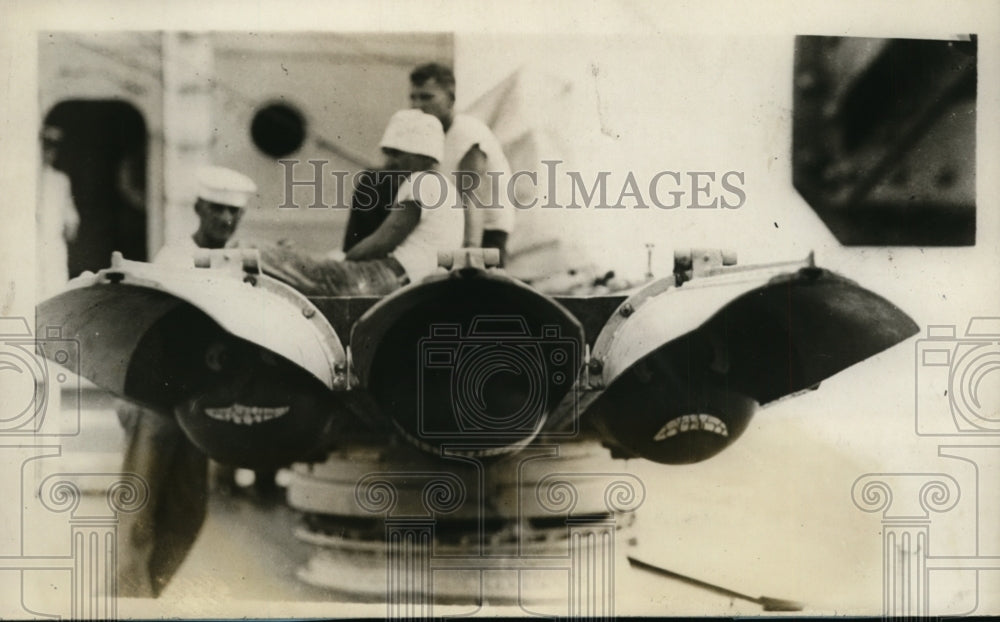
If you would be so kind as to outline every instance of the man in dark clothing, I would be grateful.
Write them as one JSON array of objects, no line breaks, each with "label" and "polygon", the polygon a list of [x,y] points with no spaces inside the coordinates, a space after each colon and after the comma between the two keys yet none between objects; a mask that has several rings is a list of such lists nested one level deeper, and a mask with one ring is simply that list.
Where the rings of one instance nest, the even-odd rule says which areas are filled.
[{"label": "man in dark clothing", "polygon": [[365,171],[358,175],[347,226],[343,242],[343,252],[348,252],[360,241],[376,231],[386,218],[393,203],[401,178],[397,171]]}]

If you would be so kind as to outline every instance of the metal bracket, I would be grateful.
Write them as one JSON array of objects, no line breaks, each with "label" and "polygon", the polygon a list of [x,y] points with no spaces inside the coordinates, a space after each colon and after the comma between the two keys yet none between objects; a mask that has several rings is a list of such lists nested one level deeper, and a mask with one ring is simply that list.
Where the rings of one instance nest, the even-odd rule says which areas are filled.
[{"label": "metal bracket", "polygon": [[450,270],[459,270],[471,268],[478,269],[497,268],[500,263],[500,256],[499,249],[493,248],[464,248],[455,250],[438,252],[438,266]]},{"label": "metal bracket", "polygon": [[223,269],[239,273],[246,273],[258,276],[262,274],[259,249],[249,248],[198,249],[194,254],[194,264],[195,268]]},{"label": "metal bracket", "polygon": [[730,249],[695,249],[679,249],[674,251],[674,273],[678,286],[693,278],[703,276],[710,276],[727,272],[725,268],[737,265],[737,255],[735,251]]}]

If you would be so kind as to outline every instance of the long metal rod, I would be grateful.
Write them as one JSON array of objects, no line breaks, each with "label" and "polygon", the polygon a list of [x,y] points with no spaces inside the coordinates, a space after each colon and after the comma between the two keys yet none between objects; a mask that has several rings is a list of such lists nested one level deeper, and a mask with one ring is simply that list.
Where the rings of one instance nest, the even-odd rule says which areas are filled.
[{"label": "long metal rod", "polygon": [[748,601],[761,605],[765,611],[801,611],[805,606],[801,603],[794,601],[761,596],[756,598],[719,586],[697,579],[642,561],[631,556],[626,557],[631,565],[650,572],[678,580],[685,583],[723,595]]}]

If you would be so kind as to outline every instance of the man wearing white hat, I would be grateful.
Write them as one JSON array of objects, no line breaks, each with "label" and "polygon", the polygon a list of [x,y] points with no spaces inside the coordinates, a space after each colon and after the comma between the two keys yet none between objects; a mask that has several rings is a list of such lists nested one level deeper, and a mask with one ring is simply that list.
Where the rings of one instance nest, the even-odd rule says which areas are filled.
[{"label": "man wearing white hat", "polygon": [[[465,223],[465,245],[500,249],[501,267],[506,261],[506,248],[508,237],[514,227],[515,214],[502,188],[493,188],[494,180],[491,174],[498,176],[496,183],[506,183],[511,177],[510,166],[499,141],[487,125],[473,116],[456,113],[454,109],[456,83],[453,71],[449,67],[436,63],[429,63],[416,67],[410,74],[410,98],[412,107],[437,117],[446,133],[443,157],[439,159],[438,169],[458,184],[467,208]],[[471,189],[470,179],[476,183]]]},{"label": "man wearing white hat", "polygon": [[[156,597],[164,589],[194,543],[206,516],[208,489],[208,458],[186,438],[171,414],[159,412],[127,402],[120,402],[117,413],[126,430],[126,446],[122,471],[139,474],[149,487],[148,501],[138,512],[122,515],[120,532],[122,539],[118,569],[119,595],[125,597]],[[200,248],[223,248],[229,243],[256,188],[254,182],[240,173],[223,167],[207,166],[197,171],[198,193],[194,208],[199,218],[199,228],[190,236],[177,243],[164,246],[153,261],[157,264],[193,268],[195,251]],[[223,470],[231,478],[232,472]]]},{"label": "man wearing white hat", "polygon": [[410,108],[396,112],[391,118],[380,144],[386,159],[386,170],[397,172],[401,179],[394,201],[384,221],[375,231],[352,246],[343,260],[311,258],[282,247],[263,248],[261,252],[265,272],[288,283],[306,295],[375,295],[386,294],[408,282],[419,282],[437,269],[437,252],[460,248],[462,244],[464,217],[459,193],[446,177],[433,169],[443,154],[444,132],[438,118]]},{"label": "man wearing white hat", "polygon": [[154,263],[179,267],[192,267],[194,255],[198,248],[216,249],[225,247],[231,240],[252,196],[257,192],[257,186],[251,179],[236,171],[218,166],[204,166],[197,171],[198,191],[194,209],[199,219],[198,229],[191,235],[178,242],[164,246],[154,259]]}]

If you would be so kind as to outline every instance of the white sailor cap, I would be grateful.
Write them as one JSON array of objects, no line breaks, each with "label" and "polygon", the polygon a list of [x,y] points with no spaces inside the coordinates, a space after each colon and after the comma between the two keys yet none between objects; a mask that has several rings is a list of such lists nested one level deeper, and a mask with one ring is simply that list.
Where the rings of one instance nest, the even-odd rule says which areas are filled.
[{"label": "white sailor cap", "polygon": [[203,166],[197,171],[198,191],[198,197],[207,201],[220,204],[243,208],[247,206],[250,196],[257,192],[257,186],[250,178],[236,171],[227,168],[216,166]]},{"label": "white sailor cap", "polygon": [[380,144],[381,148],[391,148],[406,152],[431,157],[439,163],[442,159],[445,135],[440,121],[435,117],[416,109],[404,109],[396,112],[391,118],[387,126]]}]

